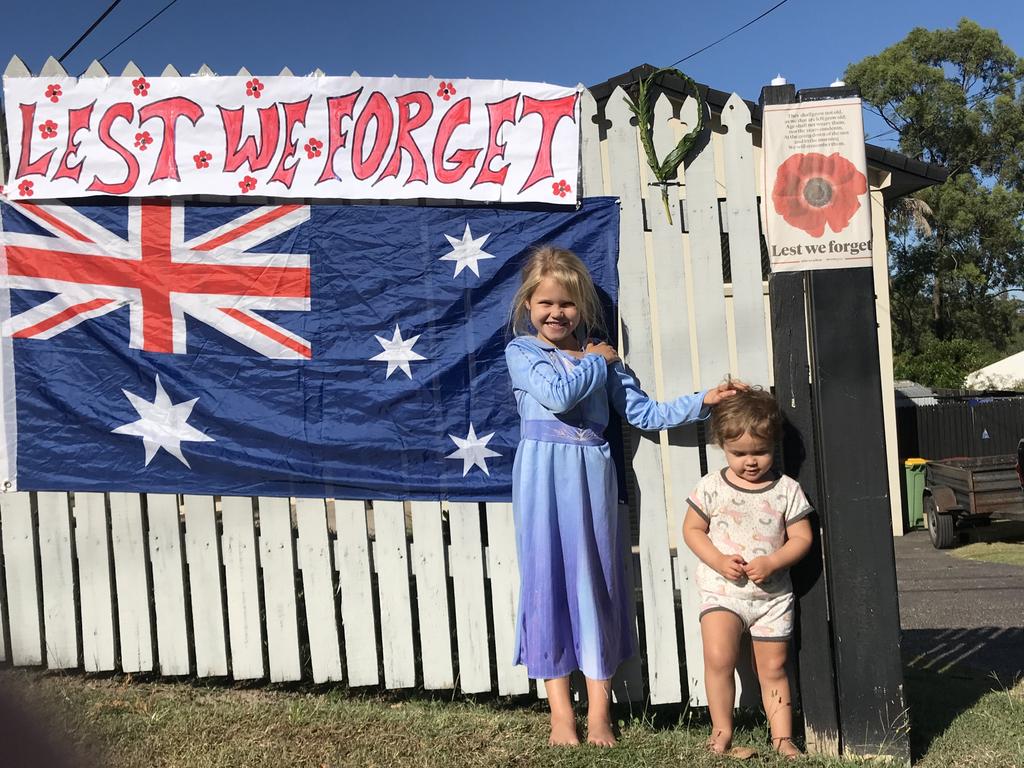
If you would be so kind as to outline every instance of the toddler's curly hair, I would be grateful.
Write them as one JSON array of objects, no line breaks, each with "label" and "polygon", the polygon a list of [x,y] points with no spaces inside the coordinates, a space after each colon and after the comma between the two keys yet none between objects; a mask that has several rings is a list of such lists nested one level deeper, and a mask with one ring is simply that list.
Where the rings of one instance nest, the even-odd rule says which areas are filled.
[{"label": "toddler's curly hair", "polygon": [[737,439],[747,432],[758,438],[769,441],[774,445],[780,438],[782,427],[782,417],[776,399],[766,390],[756,387],[745,390],[741,390],[714,407],[710,427],[710,434],[715,443],[722,447],[726,441]]}]

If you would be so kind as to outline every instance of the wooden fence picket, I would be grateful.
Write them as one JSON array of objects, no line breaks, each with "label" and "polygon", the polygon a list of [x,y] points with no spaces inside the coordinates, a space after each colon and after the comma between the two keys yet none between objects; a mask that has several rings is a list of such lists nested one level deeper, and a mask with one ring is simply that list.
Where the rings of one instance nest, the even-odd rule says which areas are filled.
[{"label": "wooden fence picket", "polygon": [[338,571],[347,668],[350,686],[378,685],[380,677],[377,653],[376,624],[365,503],[361,501],[346,501],[336,500],[335,505],[337,535],[336,550],[336,567]]},{"label": "wooden fence picket", "polygon": [[74,598],[75,591],[71,536],[71,518],[68,493],[41,492],[36,494],[39,529],[39,551],[46,652],[46,666],[50,669],[70,669],[78,666],[78,642]]},{"label": "wooden fence picket", "polygon": [[727,132],[721,138],[725,174],[727,227],[731,273],[733,322],[737,363],[736,376],[749,383],[767,387],[770,381],[772,363],[766,325],[765,292],[762,271],[754,149],[748,129],[751,122],[749,106],[737,94],[731,94],[722,113],[722,123]]},{"label": "wooden fence picket", "polygon": [[[694,303],[695,334],[697,341],[697,375],[695,386],[708,388],[719,383],[730,370],[729,343],[723,280],[720,219],[713,138],[708,130],[708,143],[702,151],[695,153],[685,170],[686,195],[685,200],[690,246],[689,252],[694,296],[700,299]],[[707,471],[712,472],[725,467],[724,457],[718,447],[709,443],[706,447]],[[688,126],[694,125],[697,118],[697,102],[691,97],[685,100],[680,112],[680,120]]]},{"label": "wooden fence picket", "polygon": [[222,542],[227,601],[228,633],[230,645],[231,671],[233,679],[247,679],[262,678],[265,674],[263,659],[263,638],[257,572],[257,553],[255,537],[253,499],[246,497],[224,496],[222,500]]},{"label": "wooden fence picket", "polygon": [[403,503],[390,501],[373,501],[374,546],[374,562],[377,573],[381,636],[385,682],[388,688],[413,687],[416,682],[412,629],[408,544]]},{"label": "wooden fence picket", "polygon": [[490,656],[487,638],[487,616],[484,592],[484,566],[479,507],[477,503],[449,502],[449,525],[451,533],[449,560],[454,589],[460,688],[465,694],[491,690]]},{"label": "wooden fence picket", "polygon": [[42,647],[42,627],[40,611],[40,587],[37,580],[37,556],[36,539],[37,533],[32,514],[32,500],[29,493],[5,494],[0,501],[0,509],[3,515],[2,531],[7,594],[7,614],[10,637],[10,658],[14,665],[29,666],[41,664],[43,660]]},{"label": "wooden fence picket", "polygon": [[258,501],[259,509],[259,547],[266,621],[269,678],[271,682],[295,681],[301,679],[302,671],[299,650],[298,618],[296,596],[296,568],[290,506],[287,498],[260,497]]},{"label": "wooden fence picket", "polygon": [[581,196],[596,196],[606,194],[603,176],[600,140],[600,132],[597,123],[599,113],[596,101],[589,90],[583,90],[580,97],[581,164],[582,188]]},{"label": "wooden fence picket", "polygon": [[228,665],[225,630],[221,568],[216,517],[213,497],[186,495],[184,499],[185,549],[189,581],[190,604],[192,609],[192,632],[195,654],[195,674],[200,677],[228,675]]},{"label": "wooden fence picket", "polygon": [[343,677],[338,631],[337,610],[325,502],[319,499],[298,498],[296,502],[296,516],[298,532],[297,549],[298,565],[301,570],[306,623],[314,682],[342,681]]},{"label": "wooden fence picket", "polygon": [[519,586],[519,568],[511,503],[487,503],[485,507],[488,538],[487,557],[487,570],[489,575],[494,634],[498,691],[500,695],[516,695],[529,693],[529,682],[524,665],[513,666],[512,661],[515,647]]},{"label": "wooden fence picket", "polygon": [[[637,652],[623,663],[612,679],[611,685],[613,700],[617,702],[633,702],[642,701],[644,697],[644,686],[636,607],[636,600],[630,603],[632,609],[628,617],[637,645]],[[626,566],[625,571],[627,587],[630,595],[636,596],[639,577],[636,566],[636,560],[631,551],[626,554]],[[618,510],[621,524],[628,530],[629,524],[629,505],[620,504]]]},{"label": "wooden fence picket", "polygon": [[153,579],[154,608],[156,617],[158,659],[160,674],[167,676],[187,675],[190,671],[190,627],[186,596],[184,572],[185,558],[182,537],[180,512],[177,497],[169,494],[148,494],[146,498],[147,514],[149,525],[149,549]]},{"label": "wooden fence picket", "polygon": [[105,495],[101,493],[75,493],[74,498],[75,541],[78,564],[83,660],[85,670],[89,672],[109,671],[115,669],[116,654],[112,588],[109,532]]},{"label": "wooden fence picket", "polygon": [[138,494],[124,493],[110,493],[108,497],[110,506],[112,544],[120,653],[120,669],[125,672],[143,672],[153,670],[153,638],[150,608],[150,586],[146,566],[146,553],[141,498]]},{"label": "wooden fence picket", "polygon": [[[654,297],[663,384],[658,396],[667,399],[694,392],[694,352],[691,337],[691,309],[694,303],[694,291],[687,278],[687,262],[682,229],[679,186],[667,186],[669,208],[673,213],[673,222],[669,222],[664,210],[661,187],[648,185],[647,201],[648,219],[652,228]],[[696,425],[678,427],[669,433],[665,452],[667,484],[667,512],[668,540],[674,543],[674,556],[671,561],[675,587],[680,593],[686,679],[691,705],[703,698],[703,660],[701,654],[699,621],[699,599],[693,585],[681,577],[684,568],[696,565],[696,558],[682,540],[682,526],[687,507],[687,496],[701,476],[699,446]],[[659,158],[664,157],[674,148],[682,132],[691,128],[678,126],[673,119],[673,108],[667,96],[662,93],[655,102],[653,141]],[[648,182],[657,181],[647,169]]]},{"label": "wooden fence picket", "polygon": [[448,579],[442,523],[441,505],[436,502],[415,502],[411,506],[413,548],[410,557],[416,584],[416,599],[422,664],[423,684],[426,689],[453,689],[454,675],[450,623]]}]

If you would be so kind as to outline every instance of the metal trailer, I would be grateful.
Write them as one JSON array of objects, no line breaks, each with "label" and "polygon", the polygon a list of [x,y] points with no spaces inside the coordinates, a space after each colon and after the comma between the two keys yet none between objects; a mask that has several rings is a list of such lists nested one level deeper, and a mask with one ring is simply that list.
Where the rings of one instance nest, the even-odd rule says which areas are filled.
[{"label": "metal trailer", "polygon": [[950,548],[958,541],[957,528],[988,524],[993,513],[1020,513],[1024,508],[1024,493],[1017,470],[1017,455],[1010,454],[979,458],[954,458],[928,462],[923,507],[931,540],[936,548]]}]

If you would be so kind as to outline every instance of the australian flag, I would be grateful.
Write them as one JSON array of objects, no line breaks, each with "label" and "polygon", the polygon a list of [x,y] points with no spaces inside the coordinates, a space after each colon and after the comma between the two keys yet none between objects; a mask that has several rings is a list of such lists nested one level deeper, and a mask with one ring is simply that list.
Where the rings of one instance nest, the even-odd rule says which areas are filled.
[{"label": "australian flag", "polygon": [[576,210],[542,208],[430,207],[314,204],[214,205],[161,199],[119,200],[82,205],[4,201],[0,352],[4,439],[0,447],[0,480],[10,490],[118,491],[400,499],[508,500],[519,422],[504,359],[511,300],[519,284],[521,269],[533,246],[551,244],[571,249],[585,260],[609,308],[617,296],[618,206],[613,198],[593,198]]}]

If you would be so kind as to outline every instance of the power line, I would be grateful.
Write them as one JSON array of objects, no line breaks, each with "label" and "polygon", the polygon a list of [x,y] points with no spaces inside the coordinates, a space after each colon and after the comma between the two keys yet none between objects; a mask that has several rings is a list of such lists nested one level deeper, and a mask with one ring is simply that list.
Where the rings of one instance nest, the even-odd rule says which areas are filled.
[{"label": "power line", "polygon": [[63,54],[58,58],[58,62],[62,63],[66,57],[70,55],[87,36],[108,16],[122,0],[115,0]]},{"label": "power line", "polygon": [[782,0],[775,5],[748,22],[715,41],[680,59],[669,66],[673,67],[705,51],[755,23],[786,3],[789,0]]},{"label": "power line", "polygon": [[171,0],[164,7],[117,44],[97,60],[101,62],[108,56],[119,48],[161,15],[179,0]]},{"label": "power line", "polygon": [[885,136],[889,134],[899,132],[899,129],[894,128],[883,132],[866,137],[864,141],[868,141]]}]

